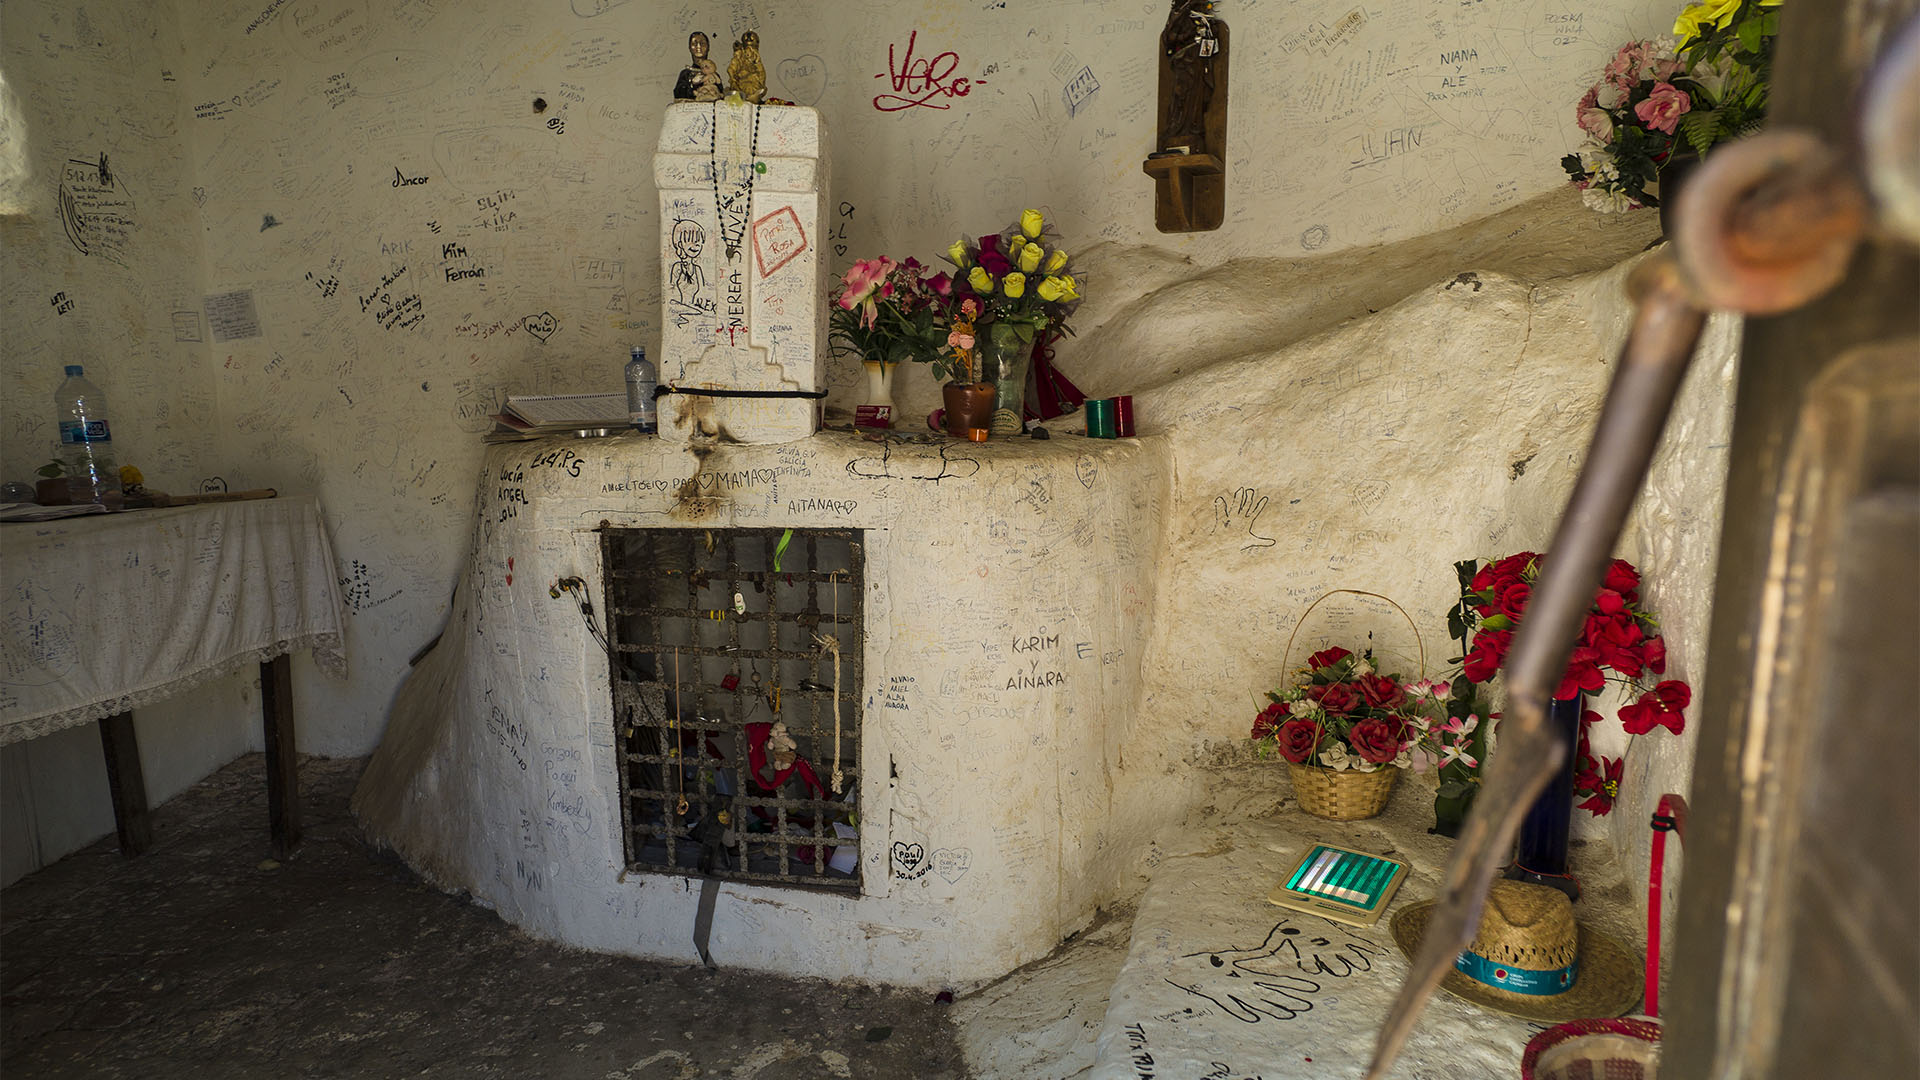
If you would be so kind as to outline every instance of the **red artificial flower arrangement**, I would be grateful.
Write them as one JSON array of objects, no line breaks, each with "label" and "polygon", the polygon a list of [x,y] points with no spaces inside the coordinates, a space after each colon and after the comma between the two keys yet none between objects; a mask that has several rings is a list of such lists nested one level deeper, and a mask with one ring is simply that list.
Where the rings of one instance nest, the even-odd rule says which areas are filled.
[{"label": "red artificial flower arrangement", "polygon": [[[1657,619],[1641,605],[1639,572],[1628,561],[1617,559],[1610,564],[1573,649],[1555,699],[1568,700],[1603,689],[1609,681],[1639,695],[1617,713],[1628,735],[1645,734],[1660,726],[1677,735],[1685,730],[1684,710],[1691,702],[1691,690],[1683,680],[1661,680],[1649,688],[1650,678],[1666,672],[1666,650]],[[1462,668],[1464,677],[1476,683],[1489,681],[1502,666],[1539,575],[1544,555],[1522,552],[1484,564],[1473,577],[1460,609],[1473,635]],[[1591,754],[1586,730],[1602,717],[1588,709],[1583,712],[1577,756],[1576,788],[1589,797],[1580,806],[1599,816],[1609,812],[1618,792],[1623,759],[1597,759]]]},{"label": "red artificial flower arrangement", "polygon": [[1289,763],[1368,773],[1383,766],[1405,767],[1440,756],[1433,720],[1443,714],[1448,685],[1423,679],[1407,683],[1398,675],[1380,673],[1374,668],[1372,654],[1357,655],[1338,647],[1315,652],[1294,684],[1266,694],[1270,703],[1257,714],[1250,734],[1262,755],[1276,752]]}]

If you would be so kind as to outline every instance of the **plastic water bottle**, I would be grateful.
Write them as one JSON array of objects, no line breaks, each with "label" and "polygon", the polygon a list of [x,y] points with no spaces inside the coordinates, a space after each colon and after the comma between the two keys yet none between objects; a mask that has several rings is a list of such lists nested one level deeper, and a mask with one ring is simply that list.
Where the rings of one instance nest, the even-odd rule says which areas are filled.
[{"label": "plastic water bottle", "polygon": [[121,499],[121,487],[112,450],[111,434],[104,393],[84,377],[82,365],[65,365],[66,377],[54,395],[59,433],[58,458],[68,480],[72,502],[118,503]]},{"label": "plastic water bottle", "polygon": [[636,431],[645,434],[657,434],[657,416],[655,395],[657,379],[655,367],[646,357],[644,346],[634,346],[625,369],[625,376],[630,422]]}]

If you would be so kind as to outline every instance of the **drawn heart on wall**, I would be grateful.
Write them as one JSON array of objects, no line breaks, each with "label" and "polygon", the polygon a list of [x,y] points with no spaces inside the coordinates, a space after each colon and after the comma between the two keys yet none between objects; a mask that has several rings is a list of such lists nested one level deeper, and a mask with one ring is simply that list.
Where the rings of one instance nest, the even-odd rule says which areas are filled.
[{"label": "drawn heart on wall", "polygon": [[1076,474],[1083,487],[1090,490],[1098,476],[1098,470],[1094,461],[1089,456],[1083,455],[1076,460]]},{"label": "drawn heart on wall", "polygon": [[908,844],[896,841],[892,844],[891,852],[897,871],[896,876],[905,879],[918,878],[926,873],[927,867],[925,861],[926,855],[924,847],[920,843]]},{"label": "drawn heart on wall", "polygon": [[547,311],[537,315],[530,315],[523,318],[522,325],[527,332],[544,343],[551,335],[557,331],[557,319]]},{"label": "drawn heart on wall", "polygon": [[802,106],[810,106],[820,99],[827,84],[826,64],[819,55],[805,54],[799,57],[782,59],[777,66],[776,73],[780,83],[789,99]]},{"label": "drawn heart on wall", "polygon": [[935,851],[932,857],[932,870],[951,884],[955,882],[966,873],[970,866],[971,856],[970,849],[964,848],[954,849],[942,848]]}]

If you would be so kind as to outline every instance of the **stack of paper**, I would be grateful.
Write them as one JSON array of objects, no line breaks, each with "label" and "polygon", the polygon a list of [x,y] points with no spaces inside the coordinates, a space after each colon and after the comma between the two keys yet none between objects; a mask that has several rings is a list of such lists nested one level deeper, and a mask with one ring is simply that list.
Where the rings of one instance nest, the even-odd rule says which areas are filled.
[{"label": "stack of paper", "polygon": [[615,432],[628,430],[630,425],[626,399],[622,394],[575,394],[568,395],[509,396],[501,412],[491,416],[497,426],[484,439],[488,443],[532,439],[562,434],[609,429]]}]

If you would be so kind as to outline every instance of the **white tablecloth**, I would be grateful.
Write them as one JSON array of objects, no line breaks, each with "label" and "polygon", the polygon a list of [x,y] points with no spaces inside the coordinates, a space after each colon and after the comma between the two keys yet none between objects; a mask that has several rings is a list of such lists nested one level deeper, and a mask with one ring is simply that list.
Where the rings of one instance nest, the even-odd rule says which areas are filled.
[{"label": "white tablecloth", "polygon": [[43,523],[0,525],[0,746],[148,705],[240,668],[308,647],[324,672],[345,677],[342,619],[335,565],[314,498],[294,497],[78,517]]}]

